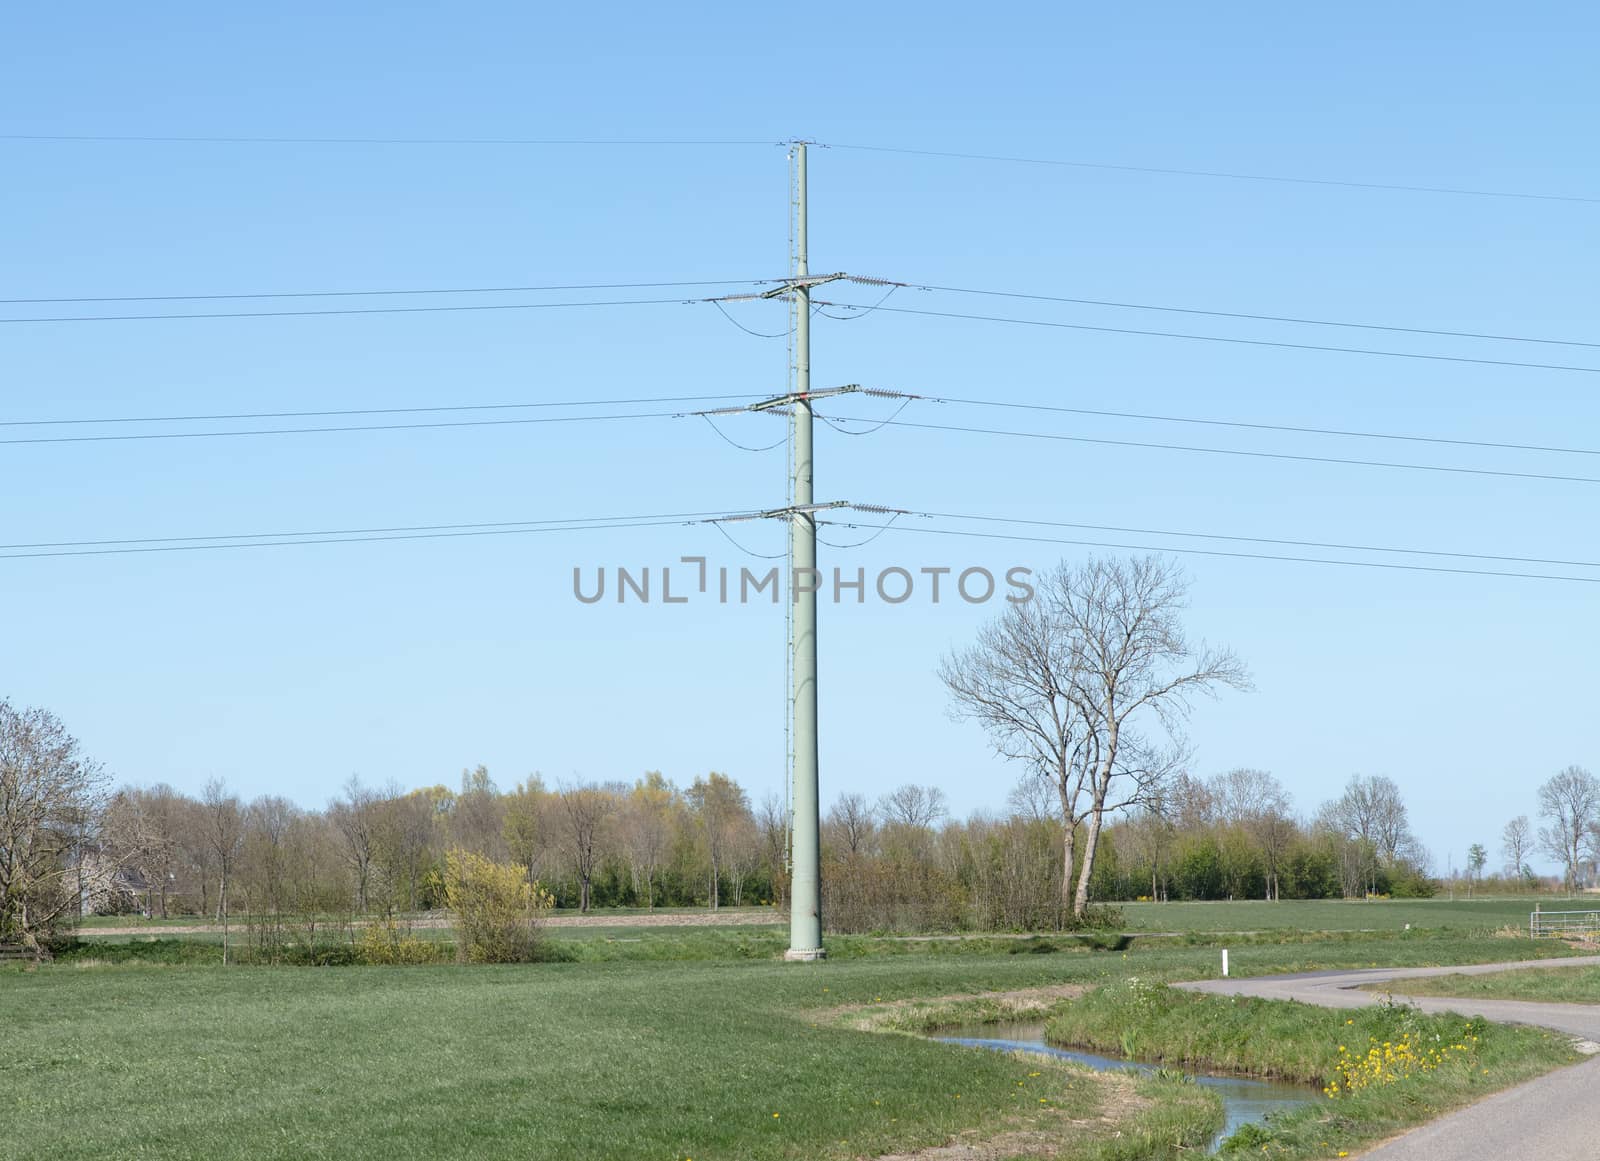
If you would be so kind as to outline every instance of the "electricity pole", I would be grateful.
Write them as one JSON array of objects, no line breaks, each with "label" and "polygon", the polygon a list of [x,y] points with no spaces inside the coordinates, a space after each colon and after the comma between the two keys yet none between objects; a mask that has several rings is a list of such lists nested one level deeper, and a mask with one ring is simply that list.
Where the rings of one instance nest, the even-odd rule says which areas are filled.
[{"label": "electricity pole", "polygon": [[706,416],[783,408],[789,419],[790,480],[789,503],[784,507],[727,519],[783,518],[789,522],[788,577],[789,620],[790,804],[791,935],[786,960],[804,962],[824,959],[821,924],[817,661],[817,594],[822,582],[817,566],[817,512],[844,507],[859,507],[844,501],[815,502],[813,483],[813,401],[863,390],[855,383],[813,391],[811,384],[810,349],[811,288],[848,277],[844,272],[811,276],[808,266],[806,142],[795,141],[794,148],[794,269],[782,285],[757,293],[725,296],[717,302],[786,298],[793,311],[793,391],[753,404],[694,413]]},{"label": "electricity pole", "polygon": [[813,505],[813,419],[810,382],[810,297],[807,222],[807,143],[796,142],[796,214],[794,283],[796,383],[790,418],[792,492],[790,520],[789,579],[793,623],[791,665],[791,702],[793,749],[793,812],[790,946],[784,958],[793,961],[811,961],[825,957],[821,935],[819,763],[818,759],[817,624],[816,516]]}]

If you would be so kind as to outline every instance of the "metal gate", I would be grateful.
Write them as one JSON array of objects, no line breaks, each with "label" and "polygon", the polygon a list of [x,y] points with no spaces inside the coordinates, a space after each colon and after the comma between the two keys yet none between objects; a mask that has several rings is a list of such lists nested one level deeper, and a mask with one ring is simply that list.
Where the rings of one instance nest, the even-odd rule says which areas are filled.
[{"label": "metal gate", "polygon": [[1550,937],[1592,937],[1600,934],[1600,911],[1535,911],[1530,916],[1529,929],[1532,938]]}]

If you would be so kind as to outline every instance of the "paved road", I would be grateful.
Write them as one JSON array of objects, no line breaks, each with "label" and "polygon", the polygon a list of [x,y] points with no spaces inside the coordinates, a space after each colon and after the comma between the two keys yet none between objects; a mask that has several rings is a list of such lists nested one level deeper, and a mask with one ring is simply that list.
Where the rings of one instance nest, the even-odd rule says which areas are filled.
[{"label": "paved road", "polygon": [[[1409,1132],[1362,1155],[1368,1161],[1591,1161],[1600,1156],[1600,1055],[1503,1092]],[[1425,976],[1487,973],[1533,967],[1600,966],[1600,955],[1574,958],[1427,969],[1374,969],[1207,981],[1177,985],[1194,991],[1292,1000],[1338,1008],[1358,1007],[1377,1002],[1383,993],[1360,990],[1362,986]],[[1480,1015],[1493,1021],[1548,1027],[1600,1046],[1600,1005],[1537,1003],[1454,997],[1410,997],[1397,984],[1392,993],[1426,1011]]]}]

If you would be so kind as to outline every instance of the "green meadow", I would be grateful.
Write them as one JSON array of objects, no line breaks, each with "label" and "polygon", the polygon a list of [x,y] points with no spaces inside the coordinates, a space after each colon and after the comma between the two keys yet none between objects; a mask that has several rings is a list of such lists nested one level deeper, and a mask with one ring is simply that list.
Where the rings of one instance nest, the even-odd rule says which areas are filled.
[{"label": "green meadow", "polygon": [[[1206,1142],[1220,1120],[1214,1100],[1192,1084],[1102,1076],[1054,1064],[940,1044],[905,1032],[863,1030],[862,1013],[893,1012],[905,1001],[955,1021],[985,994],[1049,987],[1055,1017],[1084,1001],[1060,1000],[1061,988],[1213,977],[1225,943],[1237,975],[1374,965],[1430,966],[1562,955],[1562,945],[1496,934],[1504,914],[1470,905],[1288,904],[1166,905],[1160,934],[954,938],[835,937],[826,963],[783,964],[784,931],[768,927],[630,927],[623,915],[606,927],[551,929],[552,962],[517,966],[223,967],[214,937],[90,937],[49,965],[0,967],[0,1149],[17,1158],[462,1158],[665,1159],[866,1158],[966,1140],[1000,1141],[1016,1157],[1178,1157]],[[1529,1053],[1510,1041],[1457,1095],[1415,1104],[1416,1117],[1563,1062],[1565,1046]],[[1326,906],[1363,917],[1360,926],[1311,932]],[[1251,937],[1208,934],[1213,906]],[[1313,1156],[1327,1135],[1294,1136],[1296,1155]],[[1321,1031],[1306,1060],[1328,1050]],[[1138,1050],[1159,1057],[1158,1035]]]}]

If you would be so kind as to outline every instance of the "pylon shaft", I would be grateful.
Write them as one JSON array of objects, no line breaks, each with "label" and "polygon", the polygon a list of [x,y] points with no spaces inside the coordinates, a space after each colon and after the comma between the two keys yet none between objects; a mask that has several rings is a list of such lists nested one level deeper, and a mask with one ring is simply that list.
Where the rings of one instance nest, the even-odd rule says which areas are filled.
[{"label": "pylon shaft", "polygon": [[[790,513],[790,597],[793,622],[791,665],[791,697],[793,752],[793,815],[790,947],[785,957],[792,960],[822,959],[820,869],[820,821],[817,713],[817,592],[821,579],[816,567],[816,512],[801,510]],[[813,504],[813,417],[810,399],[810,289],[803,281],[796,286],[795,339],[796,403],[791,412],[792,469],[792,502],[798,509]],[[796,143],[796,278],[808,276],[806,144]]]}]

